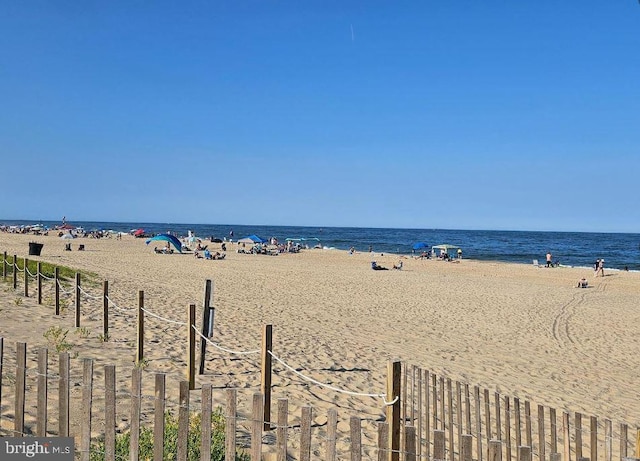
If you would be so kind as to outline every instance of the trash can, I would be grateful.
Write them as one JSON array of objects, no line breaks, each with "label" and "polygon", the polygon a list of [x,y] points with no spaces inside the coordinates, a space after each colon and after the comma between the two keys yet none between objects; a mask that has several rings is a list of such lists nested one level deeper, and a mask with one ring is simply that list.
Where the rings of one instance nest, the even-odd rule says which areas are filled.
[{"label": "trash can", "polygon": [[34,242],[30,242],[29,245],[29,253],[27,254],[31,255],[40,256],[43,246],[43,244]]}]

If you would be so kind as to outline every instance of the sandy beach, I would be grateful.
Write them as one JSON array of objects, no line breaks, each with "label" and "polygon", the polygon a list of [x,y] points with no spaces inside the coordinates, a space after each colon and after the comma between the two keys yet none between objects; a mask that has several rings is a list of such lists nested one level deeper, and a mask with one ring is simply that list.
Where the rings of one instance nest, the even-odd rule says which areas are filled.
[{"label": "sandy beach", "polygon": [[[111,299],[121,308],[113,311],[110,342],[101,343],[101,301],[93,301],[82,318],[88,337],[69,333],[76,361],[88,356],[96,360],[96,371],[104,364],[117,364],[121,387],[130,384],[125,372],[133,366],[137,291],[144,290],[145,307],[163,317],[185,322],[188,304],[196,302],[199,325],[205,280],[214,281],[215,342],[236,352],[260,349],[263,324],[273,324],[273,353],[305,375],[339,388],[362,393],[384,393],[387,361],[395,358],[456,380],[563,410],[577,411],[635,425],[640,424],[640,401],[637,397],[637,371],[640,367],[640,273],[605,270],[605,277],[595,278],[592,270],[583,268],[550,268],[468,260],[452,262],[403,258],[403,270],[372,271],[370,254],[318,249],[274,256],[237,254],[235,245],[229,245],[225,260],[215,261],[194,258],[192,254],[157,255],[141,238],[74,239],[71,251],[63,251],[66,241],[54,236],[0,234],[0,252],[25,258],[30,240],[45,244],[41,256],[30,259],[97,273],[100,283],[83,287],[99,297],[104,279],[109,281]],[[0,336],[4,338],[6,362],[13,360],[16,341],[28,342],[30,354],[48,342],[42,335],[53,325],[73,329],[73,314],[69,308],[57,319],[50,304],[38,306],[33,295],[25,299],[7,280],[0,292]],[[380,399],[342,394],[306,382],[276,363],[274,367],[274,398],[289,397],[290,412],[298,414],[301,406],[313,405],[321,422],[329,407],[337,406],[344,421],[352,413],[374,422],[384,414]],[[145,354],[150,372],[164,372],[177,377],[184,376],[186,331],[182,327],[151,318],[146,323]],[[197,377],[197,386],[209,381],[215,388],[259,389],[259,356],[234,356],[218,350],[209,350],[206,375]],[[399,261],[398,256],[375,254],[377,263],[390,268]],[[590,288],[576,288],[577,280],[587,277]],[[85,251],[76,251],[79,244],[85,244]],[[3,413],[11,402],[3,402]],[[211,250],[220,245],[208,243]]]}]

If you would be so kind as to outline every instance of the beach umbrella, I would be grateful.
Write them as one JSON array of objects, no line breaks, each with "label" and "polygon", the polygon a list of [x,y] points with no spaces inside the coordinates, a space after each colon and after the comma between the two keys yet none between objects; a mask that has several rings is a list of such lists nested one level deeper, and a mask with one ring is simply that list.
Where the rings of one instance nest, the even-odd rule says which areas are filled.
[{"label": "beach umbrella", "polygon": [[261,238],[253,234],[239,240],[238,239],[238,243],[263,243],[266,241]]},{"label": "beach umbrella", "polygon": [[165,241],[174,245],[178,252],[182,253],[182,245],[178,238],[172,235],[166,234],[160,234],[158,235],[153,237],[147,240],[146,242],[147,246],[150,242],[155,241]]},{"label": "beach umbrella", "polygon": [[426,243],[422,242],[417,242],[419,243],[415,243],[412,248],[414,249],[412,250],[419,250],[425,248],[429,247],[428,246]]},{"label": "beach umbrella", "polygon": [[133,232],[133,235],[136,237],[140,237],[144,236],[145,232],[145,230],[141,228],[139,228]]},{"label": "beach umbrella", "polygon": [[74,239],[75,237],[70,233],[66,233],[61,236],[62,239]]}]

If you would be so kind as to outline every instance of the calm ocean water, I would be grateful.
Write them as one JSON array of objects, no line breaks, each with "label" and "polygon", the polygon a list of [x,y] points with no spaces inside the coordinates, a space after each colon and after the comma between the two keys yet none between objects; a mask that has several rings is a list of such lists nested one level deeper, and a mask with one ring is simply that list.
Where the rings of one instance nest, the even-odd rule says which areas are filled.
[{"label": "calm ocean water", "polygon": [[[76,226],[80,226],[87,230],[110,230],[128,232],[142,227],[148,233],[163,233],[170,231],[179,236],[186,236],[189,230],[202,239],[229,237],[231,229],[235,240],[254,233],[264,239],[275,237],[282,242],[286,238],[318,238],[324,247],[346,250],[353,246],[358,251],[368,251],[370,245],[377,253],[411,254],[413,245],[418,242],[423,242],[430,246],[445,243],[461,246],[464,258],[531,264],[533,259],[544,262],[547,251],[551,251],[555,260],[563,265],[591,267],[597,258],[605,258],[605,267],[619,269],[640,270],[640,234],[611,233],[554,232],[422,229],[352,228],[342,227],[322,227],[221,225],[161,223],[72,222]],[[0,221],[4,225],[23,225],[36,224],[31,221]],[[44,225],[53,227],[61,222],[43,221]]]}]

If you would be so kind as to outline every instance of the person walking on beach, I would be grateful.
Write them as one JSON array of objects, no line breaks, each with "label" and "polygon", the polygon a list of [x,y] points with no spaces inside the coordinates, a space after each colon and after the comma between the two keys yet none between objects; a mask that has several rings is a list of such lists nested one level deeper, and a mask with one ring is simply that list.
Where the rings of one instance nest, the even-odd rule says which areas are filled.
[{"label": "person walking on beach", "polygon": [[552,265],[552,255],[550,251],[546,253],[546,267],[551,267]]},{"label": "person walking on beach", "polygon": [[604,277],[604,259],[599,259],[595,275],[596,277],[599,275],[602,277]]}]

